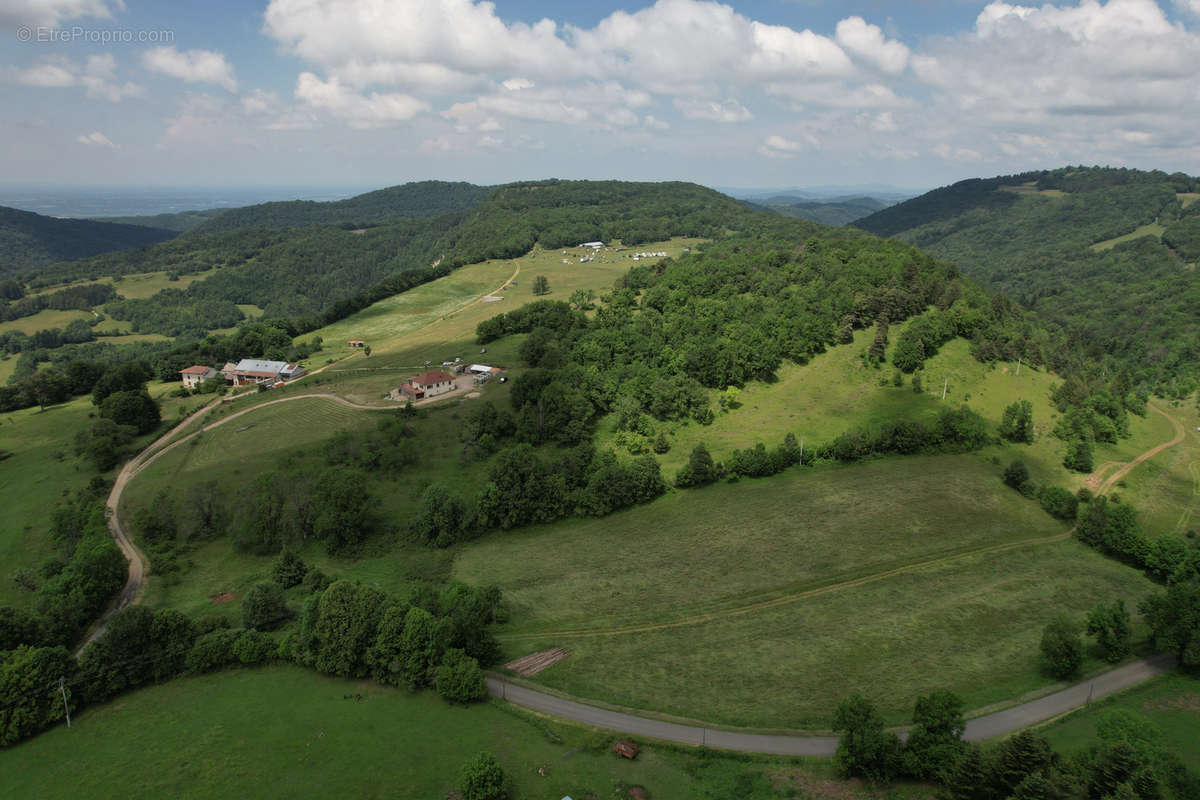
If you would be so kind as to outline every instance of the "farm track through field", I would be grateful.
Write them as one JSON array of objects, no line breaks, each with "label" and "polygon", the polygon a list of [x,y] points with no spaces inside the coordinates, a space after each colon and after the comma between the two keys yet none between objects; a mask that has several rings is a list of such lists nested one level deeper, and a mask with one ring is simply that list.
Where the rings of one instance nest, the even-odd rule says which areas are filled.
[{"label": "farm track through field", "polygon": [[[1076,530],[1072,528],[1060,534],[978,548],[922,561],[863,576],[732,608],[688,616],[666,622],[620,626],[601,629],[574,629],[506,635],[498,636],[502,641],[513,642],[547,639],[566,639],[615,636],[652,632],[712,622],[767,610],[839,590],[856,587],[926,568],[945,564],[975,556],[995,553],[1066,540]],[[1186,434],[1182,423],[1150,403],[1150,408],[1170,421],[1175,430],[1175,436],[1169,441],[1156,446],[1120,466],[1100,484],[1096,494],[1103,495],[1137,466],[1161,452],[1183,442]]]}]

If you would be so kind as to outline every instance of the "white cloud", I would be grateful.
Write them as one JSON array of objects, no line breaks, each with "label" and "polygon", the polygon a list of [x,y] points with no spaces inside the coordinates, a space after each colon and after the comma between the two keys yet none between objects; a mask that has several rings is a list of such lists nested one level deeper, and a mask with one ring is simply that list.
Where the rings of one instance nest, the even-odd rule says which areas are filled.
[{"label": "white cloud", "polygon": [[145,93],[142,86],[128,81],[122,82],[116,76],[117,61],[110,53],[102,53],[89,56],[83,66],[65,57],[53,57],[45,59],[27,68],[10,67],[0,72],[0,77],[4,82],[36,88],[54,89],[76,87],[84,87],[89,98],[117,102],[130,97],[140,97]]},{"label": "white cloud", "polygon": [[295,96],[313,109],[334,114],[347,120],[351,127],[360,128],[380,127],[410,120],[418,114],[429,109],[429,105],[424,101],[405,94],[395,93],[372,93],[368,95],[359,94],[341,85],[337,77],[324,82],[312,73],[306,72],[299,75]]},{"label": "white cloud", "polygon": [[894,74],[902,72],[906,68],[909,57],[909,48],[900,41],[886,39],[881,28],[868,23],[860,17],[855,16],[841,20],[836,27],[836,40],[844,48],[860,58],[870,62],[885,72]]},{"label": "white cloud", "polygon": [[726,123],[743,122],[754,118],[751,112],[734,99],[727,99],[723,101],[714,101],[691,98],[677,98],[674,102],[675,106],[687,119],[711,121]]},{"label": "white cloud", "polygon": [[113,16],[113,10],[124,11],[124,3],[118,0],[110,4],[104,0],[6,0],[0,7],[0,25],[7,27],[23,25],[31,27],[42,26],[55,27],[64,21],[82,17],[108,19]]},{"label": "white cloud", "polygon": [[1180,9],[1197,17],[1200,18],[1200,0],[1176,0],[1176,4]]},{"label": "white cloud", "polygon": [[658,119],[652,115],[646,115],[643,121],[645,127],[655,130],[666,130],[671,127],[668,122]]},{"label": "white cloud", "polygon": [[164,47],[151,48],[142,54],[142,63],[147,69],[192,83],[210,83],[218,85],[233,93],[237,92],[237,84],[232,67],[222,53],[197,49],[181,52],[172,47]]},{"label": "white cloud", "polygon": [[119,146],[115,144],[102,133],[98,130],[94,130],[89,134],[77,136],[76,141],[87,146],[95,146],[104,147],[112,149],[119,149]]},{"label": "white cloud", "polygon": [[790,139],[780,135],[768,135],[757,149],[758,153],[770,158],[791,158],[804,151],[816,149],[820,144],[819,140],[811,134],[802,134],[804,140]]}]

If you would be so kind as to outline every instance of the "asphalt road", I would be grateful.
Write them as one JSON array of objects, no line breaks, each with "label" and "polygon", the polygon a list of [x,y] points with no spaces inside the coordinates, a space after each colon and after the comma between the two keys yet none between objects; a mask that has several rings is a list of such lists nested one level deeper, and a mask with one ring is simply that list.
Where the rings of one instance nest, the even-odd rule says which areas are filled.
[{"label": "asphalt road", "polygon": [[[832,756],[836,750],[838,738],[753,734],[679,724],[603,709],[518,686],[496,676],[488,676],[487,681],[490,694],[521,707],[582,723],[631,735],[711,748],[790,756]],[[1126,665],[1042,698],[970,720],[964,736],[967,740],[984,740],[1004,735],[1057,716],[1171,670],[1174,665],[1173,655],[1159,655]]]}]

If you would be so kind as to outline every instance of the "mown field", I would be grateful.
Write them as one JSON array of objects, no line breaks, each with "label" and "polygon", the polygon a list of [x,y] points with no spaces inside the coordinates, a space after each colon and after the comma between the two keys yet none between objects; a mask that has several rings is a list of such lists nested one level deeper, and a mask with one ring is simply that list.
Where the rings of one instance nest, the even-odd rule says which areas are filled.
[{"label": "mown field", "polygon": [[454,576],[469,583],[497,582],[514,614],[509,633],[660,623],[747,605],[924,561],[999,544],[1057,535],[1068,528],[1000,482],[997,467],[968,456],[892,458],[856,466],[793,470],[778,476],[673,493],[653,503],[598,519],[575,520],[492,535],[467,547],[455,560]]},{"label": "mown field", "polygon": [[75,310],[64,310],[46,309],[30,316],[20,318],[0,323],[0,333],[11,331],[16,331],[29,335],[38,331],[64,327],[71,322],[78,319],[92,319],[92,315],[89,311]]},{"label": "mown field", "polygon": [[[758,765],[718,758],[702,763],[695,756],[669,749],[644,748],[636,761],[623,760],[605,748],[610,734],[539,720],[488,703],[467,708],[450,706],[429,691],[421,694],[326,677],[298,667],[278,666],[181,679],[132,693],[75,717],[73,729],[61,726],[0,754],[0,782],[7,797],[68,798],[176,797],[181,798],[281,797],[304,798],[443,798],[456,789],[460,766],[480,751],[491,751],[500,760],[518,798],[610,797],[619,786],[642,785],[661,798],[718,797],[730,774],[749,771],[766,776],[790,771],[784,763]],[[346,693],[362,694],[363,700],[344,699]]]},{"label": "mown field", "polygon": [[1173,673],[1152,680],[1114,696],[1108,697],[1045,726],[1041,731],[1061,753],[1073,753],[1085,751],[1097,741],[1097,722],[1114,713],[1129,714],[1151,725],[1156,732],[1155,740],[1190,766],[1200,765],[1200,678],[1180,673]]},{"label": "mown field", "polygon": [[[548,634],[504,641],[509,654],[517,656],[551,647],[570,648],[571,656],[537,675],[534,680],[547,687],[610,704],[739,727],[805,730],[827,730],[837,702],[857,690],[872,698],[892,724],[904,723],[917,696],[941,688],[959,693],[971,709],[1012,700],[1050,687],[1038,668],[1038,644],[1043,626],[1058,612],[1082,618],[1099,601],[1120,598],[1133,605],[1156,587],[1138,573],[1102,557],[1071,540],[990,553],[959,557],[861,584],[798,596],[795,600],[703,618],[701,622],[595,635]],[[575,587],[580,604],[596,600],[611,588],[580,575]],[[596,624],[624,625],[623,617],[597,617]],[[1084,670],[1105,670],[1106,665],[1090,659]]]}]

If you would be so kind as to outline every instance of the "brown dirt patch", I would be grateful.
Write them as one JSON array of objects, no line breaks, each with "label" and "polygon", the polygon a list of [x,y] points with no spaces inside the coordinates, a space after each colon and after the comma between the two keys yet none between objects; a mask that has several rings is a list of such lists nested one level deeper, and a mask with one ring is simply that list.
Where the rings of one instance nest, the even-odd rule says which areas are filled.
[{"label": "brown dirt patch", "polygon": [[861,800],[865,798],[878,798],[882,795],[858,779],[843,780],[819,777],[804,771],[784,772],[777,776],[777,786],[799,790],[799,796],[816,800]]},{"label": "brown dirt patch", "polygon": [[211,596],[211,602],[215,605],[220,605],[228,603],[235,599],[235,595],[230,592],[224,592]]},{"label": "brown dirt patch", "polygon": [[537,673],[568,657],[569,651],[562,648],[554,648],[548,650],[537,652],[505,664],[504,668],[527,677]]},{"label": "brown dirt patch", "polygon": [[1190,711],[1200,714],[1200,694],[1192,693],[1187,693],[1171,698],[1158,698],[1146,701],[1143,707],[1147,710],[1171,710]]}]

